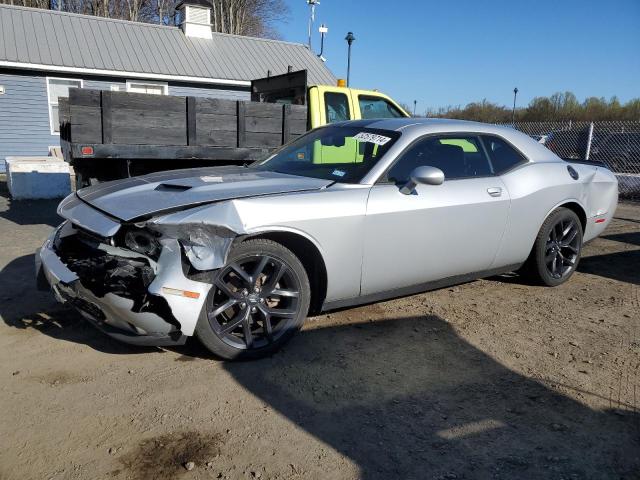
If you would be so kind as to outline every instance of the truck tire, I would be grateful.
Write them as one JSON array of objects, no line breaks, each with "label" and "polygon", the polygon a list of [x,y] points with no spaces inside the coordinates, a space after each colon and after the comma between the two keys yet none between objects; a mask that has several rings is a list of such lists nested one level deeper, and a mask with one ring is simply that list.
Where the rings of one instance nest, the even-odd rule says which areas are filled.
[{"label": "truck tire", "polygon": [[89,176],[81,171],[76,171],[75,175],[76,181],[76,191],[86,187],[95,185],[99,183],[99,180],[95,177]]}]

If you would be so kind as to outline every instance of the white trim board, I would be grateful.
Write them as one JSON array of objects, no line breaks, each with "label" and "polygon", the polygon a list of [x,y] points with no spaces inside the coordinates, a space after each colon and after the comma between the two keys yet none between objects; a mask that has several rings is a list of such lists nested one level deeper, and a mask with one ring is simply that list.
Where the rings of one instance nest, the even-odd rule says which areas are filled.
[{"label": "white trim board", "polygon": [[107,70],[72,67],[16,62],[4,61],[0,61],[0,67],[41,71],[52,72],[73,73],[87,75],[121,77],[150,80],[162,80],[205,84],[250,87],[251,83],[250,81],[187,76],[181,76],[162,74],[132,72],[128,72],[113,70]]},{"label": "white trim board", "polygon": [[126,91],[131,93],[132,89],[132,85],[158,86],[161,87],[163,92],[162,95],[168,95],[168,83],[164,82],[157,82],[142,80],[136,80],[126,79]]},{"label": "white trim board", "polygon": [[[73,82],[79,82],[80,86],[79,88],[84,88],[84,79],[56,77],[45,76],[45,80],[47,95],[47,105],[49,117],[50,134],[53,136],[59,136],[61,132],[57,131],[56,133],[54,126],[54,119],[52,113],[52,106],[54,105],[58,106],[58,103],[52,103],[50,89],[50,80],[57,80]],[[55,122],[59,122],[59,118],[55,118]]]}]

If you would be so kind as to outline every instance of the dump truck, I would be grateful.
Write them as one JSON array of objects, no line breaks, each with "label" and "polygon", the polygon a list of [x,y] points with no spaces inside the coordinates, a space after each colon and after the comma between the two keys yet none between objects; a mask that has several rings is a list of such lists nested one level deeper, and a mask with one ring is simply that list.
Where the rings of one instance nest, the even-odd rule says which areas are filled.
[{"label": "dump truck", "polygon": [[71,89],[67,99],[61,99],[59,108],[61,145],[64,159],[75,169],[77,187],[158,171],[182,168],[248,163],[266,157],[275,149],[314,128],[338,121],[358,119],[404,117],[410,116],[397,102],[381,92],[348,88],[339,80],[337,85],[307,85],[307,70],[303,70],[251,81],[251,101],[244,101],[188,96],[169,96],[86,89]]}]

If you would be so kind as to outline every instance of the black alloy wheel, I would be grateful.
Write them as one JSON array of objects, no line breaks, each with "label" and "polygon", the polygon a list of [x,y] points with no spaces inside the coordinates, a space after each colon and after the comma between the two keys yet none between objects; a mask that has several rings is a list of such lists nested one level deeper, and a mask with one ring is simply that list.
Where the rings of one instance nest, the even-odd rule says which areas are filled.
[{"label": "black alloy wheel", "polygon": [[557,286],[567,281],[576,269],[580,260],[583,236],[583,226],[577,214],[573,210],[560,206],[549,215],[540,228],[529,257],[521,269],[521,273],[528,277],[535,283],[550,286]]},{"label": "black alloy wheel", "polygon": [[549,273],[554,279],[559,279],[571,273],[577,261],[581,244],[581,239],[578,235],[581,229],[574,218],[560,218],[551,229],[546,244],[545,261]]},{"label": "black alloy wheel", "polygon": [[280,244],[269,240],[259,239],[243,242],[233,249],[225,266],[217,271],[203,313],[196,329],[196,333],[205,346],[221,357],[230,359],[244,356],[259,357],[274,351],[291,337],[301,326],[308,312],[310,296],[309,284],[305,269],[295,255]]}]

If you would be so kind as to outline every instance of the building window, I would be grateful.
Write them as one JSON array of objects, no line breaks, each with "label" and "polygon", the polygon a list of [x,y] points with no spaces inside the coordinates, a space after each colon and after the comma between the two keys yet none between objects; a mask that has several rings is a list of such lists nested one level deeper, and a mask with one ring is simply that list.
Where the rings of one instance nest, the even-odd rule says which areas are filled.
[{"label": "building window", "polygon": [[126,85],[126,92],[141,93],[161,95],[168,95],[168,84],[166,83],[155,82],[137,81],[131,81],[127,80]]},{"label": "building window", "polygon": [[50,124],[51,134],[59,134],[60,129],[58,101],[60,97],[68,97],[70,88],[83,88],[83,80],[79,79],[48,78],[46,79],[47,85],[47,90]]}]

